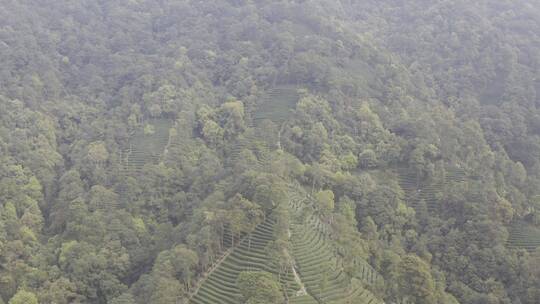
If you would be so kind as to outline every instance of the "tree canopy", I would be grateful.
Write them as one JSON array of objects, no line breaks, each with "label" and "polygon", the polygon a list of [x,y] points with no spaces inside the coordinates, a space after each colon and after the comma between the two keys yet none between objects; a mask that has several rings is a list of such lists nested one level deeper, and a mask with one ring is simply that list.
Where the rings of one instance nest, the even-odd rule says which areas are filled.
[{"label": "tree canopy", "polygon": [[[0,303],[88,303],[97,304],[190,303],[213,272],[235,250],[247,250],[252,258],[265,260],[264,271],[251,269],[248,261],[235,261],[238,272],[227,284],[211,287],[222,292],[242,290],[226,304],[316,301],[326,303],[331,291],[349,301],[366,294],[384,303],[501,303],[540,304],[540,3],[532,0],[434,1],[349,0],[217,1],[121,1],[5,0],[0,5],[0,257]],[[314,270],[308,267],[317,259],[330,261]],[[296,242],[303,236],[314,243]]]}]

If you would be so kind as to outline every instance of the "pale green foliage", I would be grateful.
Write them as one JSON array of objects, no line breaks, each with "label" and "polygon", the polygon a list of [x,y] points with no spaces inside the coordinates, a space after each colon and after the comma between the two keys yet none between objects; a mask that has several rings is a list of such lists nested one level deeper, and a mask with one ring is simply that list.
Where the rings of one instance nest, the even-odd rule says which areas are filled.
[{"label": "pale green foliage", "polygon": [[436,295],[435,284],[430,272],[429,265],[418,257],[413,255],[409,255],[404,257],[399,265],[399,279],[398,283],[400,287],[400,291],[402,294],[407,296],[416,303],[423,304],[435,303]]},{"label": "pale green foliage", "polygon": [[315,196],[316,198],[317,207],[319,211],[322,215],[327,217],[328,216],[333,212],[335,203],[334,200],[334,193],[330,190],[322,190],[318,192],[317,192]]},{"label": "pale green foliage", "polygon": [[202,133],[204,137],[209,143],[213,144],[217,144],[221,142],[225,133],[223,129],[214,121],[210,120],[204,122],[204,127],[203,125]]},{"label": "pale green foliage", "polygon": [[188,290],[195,275],[195,270],[199,260],[197,253],[183,245],[178,245],[172,249],[161,252],[158,256],[153,270],[157,273],[163,276],[164,275],[172,277],[177,279],[184,283]]},{"label": "pale green foliage", "polygon": [[148,136],[153,135],[155,132],[155,127],[151,124],[146,124],[144,127],[143,133]]},{"label": "pale green foliage", "polygon": [[230,208],[227,212],[227,216],[229,224],[231,229],[234,234],[238,235],[243,232],[249,233],[260,223],[262,222],[263,217],[263,213],[260,207],[256,204],[250,201],[239,194],[238,194],[229,200],[229,204]]},{"label": "pale green foliage", "polygon": [[341,166],[343,170],[352,170],[356,168],[358,164],[359,161],[357,156],[355,156],[352,152],[348,152],[348,153],[342,156],[341,159]]},{"label": "pale green foliage", "polygon": [[27,291],[23,290],[19,290],[9,301],[8,303],[11,304],[38,304],[38,300],[34,293]]},{"label": "pale green foliage", "polygon": [[150,299],[151,303],[156,304],[167,304],[174,303],[178,301],[183,298],[184,290],[181,284],[176,280],[171,278],[163,277],[157,277],[155,283],[155,289],[152,294]]},{"label": "pale green foliage", "polygon": [[92,142],[88,147],[88,158],[93,162],[102,164],[103,163],[109,158],[109,154],[106,147],[105,146],[104,142],[100,141],[96,142]]},{"label": "pale green foliage", "polygon": [[243,271],[238,277],[237,283],[246,302],[250,304],[277,304],[282,303],[283,299],[279,285],[269,272],[257,272]]}]

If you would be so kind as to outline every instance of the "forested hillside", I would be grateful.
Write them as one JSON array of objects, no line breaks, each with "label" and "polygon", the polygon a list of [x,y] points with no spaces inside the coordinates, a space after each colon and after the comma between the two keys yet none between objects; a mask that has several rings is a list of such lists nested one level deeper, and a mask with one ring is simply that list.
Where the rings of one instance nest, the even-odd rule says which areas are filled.
[{"label": "forested hillside", "polygon": [[214,1],[156,0],[0,0],[0,304],[66,304],[70,303],[151,304],[380,304],[540,304],[540,2],[532,0],[408,0],[339,0],[218,0]]}]

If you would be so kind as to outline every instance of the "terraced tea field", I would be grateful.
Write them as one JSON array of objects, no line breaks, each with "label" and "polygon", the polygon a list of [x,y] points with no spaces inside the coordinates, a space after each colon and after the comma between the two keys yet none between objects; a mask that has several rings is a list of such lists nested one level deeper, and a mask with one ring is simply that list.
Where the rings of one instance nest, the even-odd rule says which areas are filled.
[{"label": "terraced tea field", "polygon": [[292,226],[293,233],[292,238],[294,257],[297,263],[298,271],[310,295],[321,303],[333,303],[338,304],[353,303],[357,304],[380,303],[371,292],[364,288],[358,280],[350,278],[343,270],[339,261],[334,254],[333,250],[325,240],[322,234],[314,226],[301,223],[297,223]]},{"label": "terraced tea field", "polygon": [[434,211],[438,206],[437,202],[438,200],[438,194],[442,191],[444,186],[442,183],[424,184],[419,184],[415,174],[407,173],[399,173],[399,183],[401,187],[405,193],[403,200],[409,203],[410,206],[416,209],[420,207],[421,201],[425,201],[428,211]]},{"label": "terraced tea field", "polygon": [[[290,240],[294,269],[281,277],[281,285],[286,291],[289,303],[296,304],[375,304],[382,303],[363,285],[373,283],[378,280],[382,280],[369,264],[365,263],[357,277],[351,278],[343,270],[340,260],[337,256],[327,236],[329,228],[316,217],[310,210],[309,198],[300,185],[290,185],[289,204],[291,213]],[[266,221],[258,226],[251,237],[251,245],[246,237],[217,265],[213,269],[203,281],[190,300],[191,304],[242,304],[242,296],[236,284],[236,280],[242,271],[266,271],[277,275],[277,267],[270,262],[265,250],[266,245],[273,239],[273,231],[275,222],[270,215]],[[303,221],[302,213],[308,215]]]},{"label": "terraced tea field", "polygon": [[436,182],[426,183],[418,180],[416,174],[410,170],[406,169],[397,169],[398,181],[405,194],[402,198],[405,201],[412,207],[416,209],[419,208],[421,201],[425,201],[428,212],[435,211],[439,206],[438,202],[442,196],[442,192],[446,187],[452,183],[466,181],[467,177],[463,169],[456,168],[447,168],[445,179],[441,182]]},{"label": "terraced tea field", "polygon": [[[364,97],[377,95],[377,91],[376,87],[382,85],[379,79],[377,79],[373,76],[376,75],[373,67],[366,61],[361,59],[357,59],[348,62],[347,66],[343,67],[345,72],[349,75],[351,81],[356,85],[354,86],[349,86],[349,88],[341,88],[347,93],[355,95]],[[354,87],[354,91],[350,90]]]},{"label": "terraced tea field", "polygon": [[[291,117],[294,110],[299,99],[299,95],[296,86],[289,86],[283,85],[267,90],[262,96],[255,108],[251,110],[248,116],[252,118],[246,120],[246,125],[251,128],[261,130],[263,120],[268,120],[280,126]],[[238,159],[240,154],[243,149],[249,149],[254,150],[254,146],[261,145],[268,145],[269,138],[261,138],[257,132],[247,133],[244,138],[238,138],[236,145],[229,150],[229,162],[234,163]],[[276,138],[276,142],[278,142],[278,135],[274,134]]]},{"label": "terraced tea field", "polygon": [[129,141],[129,147],[123,151],[124,169],[125,174],[139,173],[145,164],[150,163],[157,163],[161,158],[165,148],[169,140],[169,130],[172,125],[172,120],[160,118],[158,119],[152,119],[147,122],[147,124],[153,126],[153,134],[144,134],[144,130],[142,128],[136,131],[131,137]]},{"label": "terraced tea field", "polygon": [[[265,248],[269,241],[273,240],[273,232],[275,221],[269,216],[266,221],[258,226],[252,234],[251,241],[246,237],[234,249],[208,276],[202,283],[195,295],[191,298],[190,303],[197,304],[238,304],[242,303],[242,296],[236,284],[237,278],[242,271],[266,271],[277,275],[275,266],[269,260]],[[292,272],[287,275],[281,275],[281,282],[282,286],[289,286],[287,293],[291,296],[295,294],[299,287],[295,282]]]},{"label": "terraced tea field", "polygon": [[258,126],[263,120],[267,119],[279,125],[280,125],[290,117],[293,110],[294,110],[299,99],[299,95],[296,86],[279,86],[268,90],[262,97],[261,100],[251,115],[255,126]]},{"label": "terraced tea field", "polygon": [[366,262],[368,261],[360,261],[362,262],[357,262],[359,270],[357,274],[356,275],[357,278],[366,283],[372,285],[376,284],[377,282],[381,282],[384,280],[383,279],[370,264]]},{"label": "terraced tea field", "polygon": [[524,221],[515,221],[510,228],[510,234],[507,243],[507,248],[523,249],[527,250],[534,254],[538,254],[538,249],[540,249],[540,228],[535,227],[531,224]]},{"label": "terraced tea field", "polygon": [[[306,212],[304,208],[312,208],[306,203],[307,198],[298,192],[292,195],[290,201],[291,209],[295,215],[294,221],[291,226],[292,235],[291,239],[294,257],[298,273],[309,294],[320,303],[346,304],[344,303],[367,304],[382,303],[371,292],[363,287],[361,280],[365,283],[372,284],[382,279],[366,261],[355,279],[350,277],[344,271],[341,262],[327,237],[329,228],[312,213]],[[290,189],[301,191],[300,185]],[[301,214],[309,214],[303,221]]]},{"label": "terraced tea field", "polygon": [[312,296],[308,295],[302,295],[304,296],[291,297],[293,298],[289,299],[289,304],[318,304],[317,300],[315,300]]}]

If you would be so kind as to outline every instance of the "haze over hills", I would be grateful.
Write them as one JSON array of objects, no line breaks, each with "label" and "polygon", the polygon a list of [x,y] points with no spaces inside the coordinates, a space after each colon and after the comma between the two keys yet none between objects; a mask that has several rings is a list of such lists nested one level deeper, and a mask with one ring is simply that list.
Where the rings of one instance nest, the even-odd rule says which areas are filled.
[{"label": "haze over hills", "polygon": [[175,303],[206,304],[377,304],[381,303],[418,304],[540,304],[540,35],[540,2],[529,0],[435,1],[219,0],[215,1],[147,0],[122,1],[0,0],[0,296],[0,304],[68,303],[155,304]]}]

